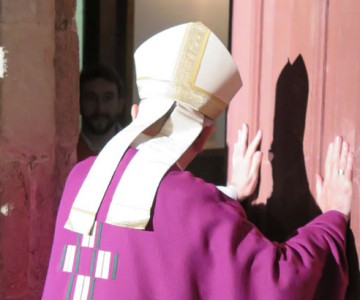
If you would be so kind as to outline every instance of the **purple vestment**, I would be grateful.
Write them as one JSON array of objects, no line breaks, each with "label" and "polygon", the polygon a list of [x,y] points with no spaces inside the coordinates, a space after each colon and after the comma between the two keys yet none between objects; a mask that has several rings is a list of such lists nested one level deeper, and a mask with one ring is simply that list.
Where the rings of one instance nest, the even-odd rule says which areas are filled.
[{"label": "purple vestment", "polygon": [[164,177],[158,189],[150,226],[146,231],[119,227],[104,223],[115,187],[128,163],[137,151],[130,147],[119,165],[98,213],[94,236],[90,238],[63,228],[76,195],[94,160],[90,158],[76,165],[69,176],[59,209],[51,257],[43,296],[43,300],[70,299],[85,299],[108,300],[116,299],[167,300],[178,300],[203,299],[207,300],[256,299],[343,299],[348,282],[345,249],[346,221],[340,213],[332,211],[322,215],[298,230],[295,236],[283,244],[270,242],[248,221],[241,205],[223,194],[214,186],[174,167]]}]

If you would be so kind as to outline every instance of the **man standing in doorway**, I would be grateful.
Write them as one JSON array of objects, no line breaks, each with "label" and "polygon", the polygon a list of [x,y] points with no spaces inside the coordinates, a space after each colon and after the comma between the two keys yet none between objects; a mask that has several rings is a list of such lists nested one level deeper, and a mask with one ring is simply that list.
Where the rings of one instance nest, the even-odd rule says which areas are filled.
[{"label": "man standing in doorway", "polygon": [[107,142],[123,128],[120,117],[124,109],[124,89],[122,81],[116,71],[108,67],[102,65],[98,65],[83,70],[80,77],[80,110],[82,118],[81,131],[79,138],[77,149],[77,156],[79,161],[93,155],[97,155]]}]

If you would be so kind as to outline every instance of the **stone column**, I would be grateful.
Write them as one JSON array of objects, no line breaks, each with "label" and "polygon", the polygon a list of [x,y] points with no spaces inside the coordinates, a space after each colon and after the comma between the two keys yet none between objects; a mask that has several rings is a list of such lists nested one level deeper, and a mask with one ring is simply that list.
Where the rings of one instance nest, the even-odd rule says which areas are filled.
[{"label": "stone column", "polygon": [[40,299],[47,268],[56,212],[65,179],[75,160],[75,151],[78,129],[78,77],[79,73],[78,62],[78,44],[75,24],[73,19],[75,7],[75,0],[0,0],[0,46],[4,50],[5,58],[2,62],[4,76],[0,76],[0,299]]}]

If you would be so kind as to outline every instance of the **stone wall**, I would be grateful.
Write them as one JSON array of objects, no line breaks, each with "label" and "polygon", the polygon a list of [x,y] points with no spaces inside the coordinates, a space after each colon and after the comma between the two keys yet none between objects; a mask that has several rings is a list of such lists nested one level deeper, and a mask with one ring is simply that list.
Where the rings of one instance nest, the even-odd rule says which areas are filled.
[{"label": "stone wall", "polygon": [[45,278],[56,212],[65,179],[75,160],[75,150],[78,128],[78,45],[75,23],[73,19],[75,7],[75,0],[0,0],[0,46],[5,50],[6,66],[4,78],[0,78],[0,299],[39,299]]}]

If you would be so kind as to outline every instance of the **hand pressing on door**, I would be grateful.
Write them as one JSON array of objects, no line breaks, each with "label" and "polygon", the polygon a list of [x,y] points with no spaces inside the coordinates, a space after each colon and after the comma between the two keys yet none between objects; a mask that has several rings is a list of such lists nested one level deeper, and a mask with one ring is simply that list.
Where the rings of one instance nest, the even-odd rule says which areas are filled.
[{"label": "hand pressing on door", "polygon": [[349,148],[349,144],[340,137],[338,135],[333,142],[329,144],[325,163],[324,178],[323,178],[318,174],[316,174],[316,202],[323,213],[332,210],[338,211],[344,215],[347,220],[349,220],[351,208],[352,196],[352,178],[354,157]]},{"label": "hand pressing on door", "polygon": [[248,145],[248,126],[244,123],[238,134],[238,141],[235,143],[232,161],[232,175],[228,186],[231,186],[236,192],[237,200],[242,201],[253,194],[257,185],[259,176],[259,172],[262,156],[262,152],[258,150],[262,137],[262,132],[259,130],[252,141]]}]

